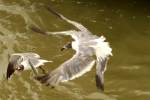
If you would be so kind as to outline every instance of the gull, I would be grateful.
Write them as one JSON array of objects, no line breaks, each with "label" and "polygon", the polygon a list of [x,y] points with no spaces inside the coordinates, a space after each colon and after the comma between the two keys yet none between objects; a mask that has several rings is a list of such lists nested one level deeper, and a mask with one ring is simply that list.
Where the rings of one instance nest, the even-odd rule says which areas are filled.
[{"label": "gull", "polygon": [[39,55],[35,53],[30,52],[28,53],[15,53],[10,55],[9,60],[8,66],[7,69],[7,73],[6,77],[8,80],[15,71],[21,72],[25,70],[28,70],[32,69],[35,75],[36,74],[37,76],[37,72],[35,68],[39,67],[43,72],[44,73],[45,73],[44,69],[41,67],[45,64],[43,63],[51,62],[53,61],[49,61],[47,60],[41,59],[40,55]]},{"label": "gull", "polygon": [[81,24],[77,22],[71,20],[67,18],[61,14],[55,11],[50,7],[47,7],[48,11],[49,11],[61,19],[71,24],[77,28],[77,30],[73,30],[57,32],[48,32],[44,31],[39,28],[35,27],[31,27],[32,30],[43,34],[52,35],[68,35],[70,36],[75,40],[70,43],[67,43],[61,50],[67,49],[71,48],[77,52],[73,55],[73,57],[63,63],[57,68],[45,75],[39,76],[35,78],[40,81],[42,83],[44,83],[53,87],[57,86],[59,83],[64,82],[71,80],[72,80],[81,76],[87,72],[89,72],[95,64],[96,62],[96,84],[97,88],[103,91],[104,91],[104,73],[106,69],[106,65],[110,55],[111,57],[112,55],[112,50],[108,42],[105,41],[105,37],[103,36],[99,36],[101,37],[92,34],[90,31]]}]

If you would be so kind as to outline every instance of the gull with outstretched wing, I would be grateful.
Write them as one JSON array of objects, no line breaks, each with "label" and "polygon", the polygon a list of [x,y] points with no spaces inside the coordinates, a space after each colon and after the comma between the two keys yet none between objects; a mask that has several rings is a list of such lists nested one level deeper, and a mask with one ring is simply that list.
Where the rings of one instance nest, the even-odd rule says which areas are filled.
[{"label": "gull with outstretched wing", "polygon": [[109,45],[108,42],[105,42],[105,37],[103,36],[100,37],[92,34],[89,30],[79,23],[78,23],[74,21],[70,20],[62,15],[53,10],[51,7],[47,7],[48,11],[49,11],[57,16],[63,20],[71,24],[77,28],[77,30],[73,30],[57,32],[47,32],[40,29],[36,27],[31,27],[32,30],[43,34],[52,35],[68,35],[70,36],[75,40],[70,43],[68,43],[60,50],[71,48],[77,52],[73,55],[73,57],[66,61],[57,68],[51,72],[43,76],[38,76],[36,79],[48,85],[55,86],[59,84],[61,82],[65,82],[69,80],[72,80],[76,78],[81,76],[87,72],[91,70],[91,69],[95,64],[96,61],[96,85],[99,89],[104,90],[104,73],[106,69],[106,65],[109,57],[110,56],[113,54],[111,52],[112,50]]}]

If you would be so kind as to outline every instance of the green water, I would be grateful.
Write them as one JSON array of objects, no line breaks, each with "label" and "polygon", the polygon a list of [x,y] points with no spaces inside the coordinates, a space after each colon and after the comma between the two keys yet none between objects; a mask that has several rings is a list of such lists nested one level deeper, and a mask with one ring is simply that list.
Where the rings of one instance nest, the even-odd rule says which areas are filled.
[{"label": "green water", "polygon": [[[149,100],[150,96],[150,78],[149,80],[150,72],[150,44],[149,46],[150,38],[150,9],[149,2],[144,1],[132,0],[121,1],[105,0],[71,0],[0,0],[0,78],[1,82],[0,87],[0,100]],[[71,25],[57,18],[44,9],[43,5],[51,4],[55,9],[66,17],[81,23],[89,29],[93,34],[99,35],[104,35],[110,43],[110,44],[113,49],[113,57],[110,58],[105,75],[105,92],[103,93],[98,91],[95,85],[95,69],[88,73],[77,79],[61,85],[55,89],[52,89],[41,84],[33,79],[33,73],[30,71],[26,71],[20,74],[15,74],[8,82],[5,78],[5,75],[8,62],[8,54],[16,52],[35,52],[39,54],[44,58],[49,60],[53,60],[53,63],[46,64],[45,69],[50,70],[54,69],[62,63],[73,55],[74,51],[70,50],[62,52],[60,52],[60,48],[67,42],[71,40],[71,37],[50,36],[46,36],[39,34],[35,33],[28,29],[28,26],[35,25],[47,30],[52,31],[62,31],[72,29],[74,28]]]}]

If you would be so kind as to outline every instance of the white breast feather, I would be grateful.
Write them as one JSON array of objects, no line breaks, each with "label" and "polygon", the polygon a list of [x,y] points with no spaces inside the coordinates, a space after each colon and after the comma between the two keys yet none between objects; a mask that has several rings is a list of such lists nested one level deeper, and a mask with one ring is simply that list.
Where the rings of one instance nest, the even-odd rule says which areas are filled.
[{"label": "white breast feather", "polygon": [[106,58],[104,57],[112,56],[112,47],[111,49],[108,42],[105,42],[105,37],[103,36],[99,37],[101,38],[94,40],[98,43],[94,46],[91,46],[95,48],[96,52],[96,56],[99,57]]}]

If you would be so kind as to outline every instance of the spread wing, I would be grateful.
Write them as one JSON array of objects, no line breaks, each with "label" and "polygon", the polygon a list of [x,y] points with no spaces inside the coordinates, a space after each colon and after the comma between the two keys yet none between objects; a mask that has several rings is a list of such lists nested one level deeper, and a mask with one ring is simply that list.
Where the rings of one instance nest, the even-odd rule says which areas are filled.
[{"label": "spread wing", "polygon": [[60,83],[60,82],[64,82],[70,80],[72,80],[78,77],[79,77],[85,73],[91,70],[92,66],[94,65],[95,61],[93,58],[94,57],[92,57],[78,53],[76,53],[72,58],[65,62],[56,69],[48,74],[44,76],[40,76],[36,78],[42,82],[42,83],[46,83],[48,85],[54,86]]},{"label": "spread wing", "polygon": [[49,6],[46,6],[47,10],[61,19],[71,24],[77,28],[77,29],[81,31],[88,32],[87,28],[86,28],[81,24],[74,21],[70,20],[64,16],[54,10]]},{"label": "spread wing", "polygon": [[67,35],[71,35],[73,39],[74,38],[76,41],[78,39],[79,41],[79,39],[91,37],[92,34],[91,33],[88,29],[81,24],[75,21],[73,21],[67,18],[61,14],[52,9],[50,6],[45,7],[47,8],[47,10],[61,19],[71,24],[79,30],[79,31],[72,30],[68,31],[60,32],[47,32],[49,33],[53,33],[51,34],[55,33]]},{"label": "spread wing", "polygon": [[71,24],[79,30],[80,31],[72,30],[57,32],[48,32],[39,28],[40,27],[31,26],[30,29],[35,32],[47,35],[57,34],[62,35],[69,35],[74,39],[80,41],[80,40],[84,40],[98,38],[96,35],[92,35],[92,33],[85,27],[81,24],[75,21],[73,21],[67,18],[61,14],[52,9],[50,6],[46,6],[47,10],[51,13],[55,15],[59,18],[69,23],[70,24]]}]

